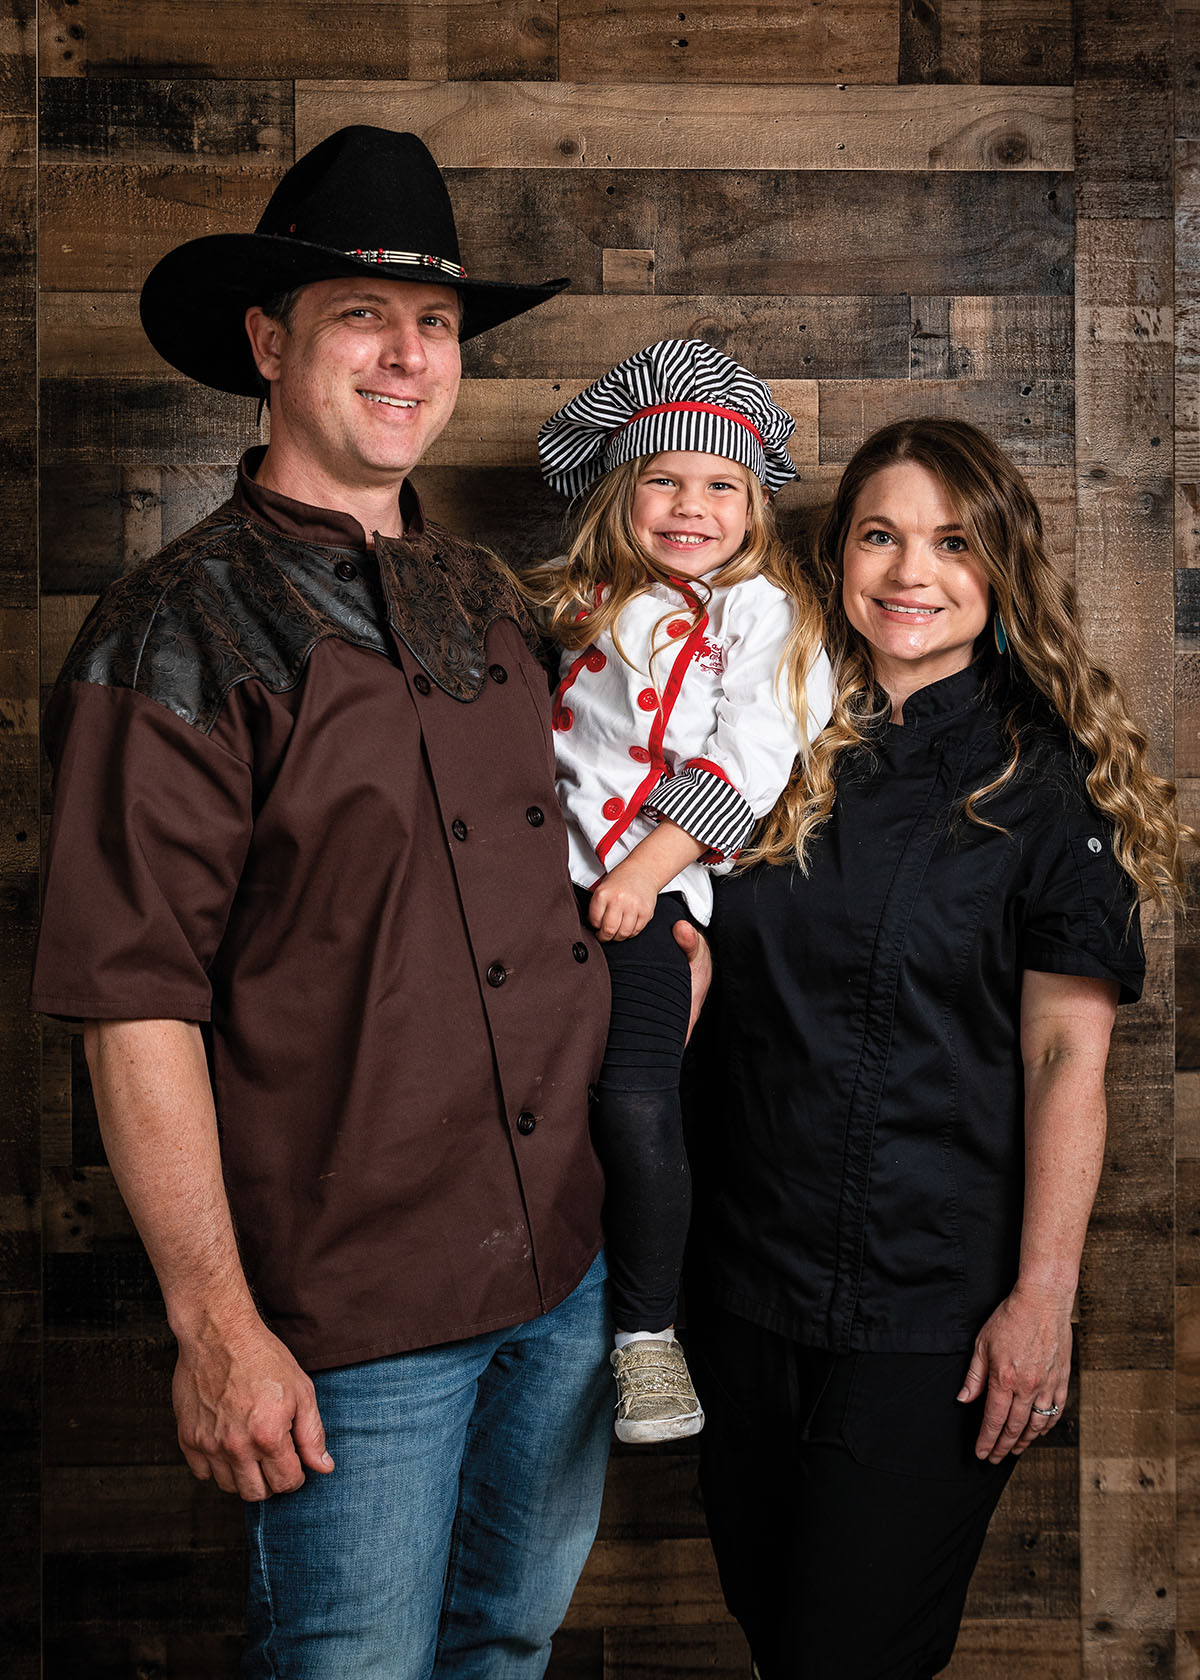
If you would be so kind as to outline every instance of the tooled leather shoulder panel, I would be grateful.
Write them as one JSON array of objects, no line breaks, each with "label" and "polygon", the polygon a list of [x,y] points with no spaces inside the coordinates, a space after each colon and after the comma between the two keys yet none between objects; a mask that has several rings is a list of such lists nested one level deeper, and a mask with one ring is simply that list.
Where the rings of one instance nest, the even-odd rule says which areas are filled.
[{"label": "tooled leather shoulder panel", "polygon": [[486,643],[490,625],[505,616],[514,620],[528,640],[534,634],[511,574],[481,546],[458,538],[443,528],[428,524],[422,534],[399,539],[377,539],[377,551],[393,629],[436,683],[453,698],[469,702],[478,696],[485,680],[487,666]]},{"label": "tooled leather shoulder panel", "polygon": [[377,581],[358,570],[351,580],[338,579],[333,565],[341,553],[277,535],[224,506],[154,557],[121,578],[102,595],[72,648],[58,680],[128,687],[165,706],[205,734],[211,730],[232,687],[253,677],[277,693],[297,683],[313,648],[321,640],[333,636],[393,658],[385,633],[386,609]]}]

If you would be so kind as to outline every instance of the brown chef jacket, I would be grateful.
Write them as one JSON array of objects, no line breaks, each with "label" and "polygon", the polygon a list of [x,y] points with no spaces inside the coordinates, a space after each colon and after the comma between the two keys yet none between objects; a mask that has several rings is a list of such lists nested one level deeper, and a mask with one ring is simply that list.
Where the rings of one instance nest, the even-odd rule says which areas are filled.
[{"label": "brown chef jacket", "polygon": [[554,1307],[578,1282],[598,1249],[601,1177],[587,1137],[587,1087],[598,1067],[608,1018],[606,967],[577,919],[557,802],[545,680],[514,619],[510,586],[475,547],[423,523],[411,490],[402,497],[407,536],[368,548],[353,518],[290,501],[254,483],[251,451],[229,504],[106,591],[69,657],[46,717],[57,791],[33,1004],[46,1013],[79,1018],[177,1018],[207,1023],[225,1175],[246,1273],[267,1320],[308,1369],[342,1365],[516,1324]]}]

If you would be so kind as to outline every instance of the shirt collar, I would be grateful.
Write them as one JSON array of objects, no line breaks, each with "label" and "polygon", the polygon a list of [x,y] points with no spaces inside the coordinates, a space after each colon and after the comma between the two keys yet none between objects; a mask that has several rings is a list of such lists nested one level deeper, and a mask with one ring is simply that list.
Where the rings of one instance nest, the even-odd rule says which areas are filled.
[{"label": "shirt collar", "polygon": [[903,725],[896,725],[907,730],[941,727],[976,708],[982,681],[981,663],[978,659],[962,670],[914,692],[903,703]]},{"label": "shirt collar", "polygon": [[[257,482],[254,476],[262,462],[266,447],[260,445],[248,450],[240,461],[232,501],[239,513],[286,536],[319,546],[366,549],[367,539],[361,524],[348,513],[313,506],[294,500]],[[424,531],[424,519],[416,492],[406,478],[400,487],[399,505],[405,536],[418,535]]]}]

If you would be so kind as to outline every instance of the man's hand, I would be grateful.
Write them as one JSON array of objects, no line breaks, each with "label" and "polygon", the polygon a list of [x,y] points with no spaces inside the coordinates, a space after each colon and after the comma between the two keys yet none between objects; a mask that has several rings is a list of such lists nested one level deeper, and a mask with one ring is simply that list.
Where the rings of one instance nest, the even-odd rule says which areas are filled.
[{"label": "man's hand", "polygon": [[221,1489],[253,1502],[298,1488],[305,1481],[305,1469],[327,1474],[332,1468],[312,1382],[282,1343],[260,1321],[247,1327],[235,1344],[211,1334],[181,1344],[172,1388],[179,1443],[191,1471],[200,1480],[214,1480]]},{"label": "man's hand", "polygon": [[659,887],[654,877],[641,868],[632,853],[608,873],[592,891],[589,907],[589,919],[601,942],[623,940],[635,936],[646,924],[654,913]]},{"label": "man's hand", "polygon": [[687,1034],[689,1040],[700,1014],[712,979],[713,967],[710,947],[707,940],[693,924],[685,919],[674,923],[672,931],[676,942],[686,954],[689,964],[691,983],[691,1002]]}]

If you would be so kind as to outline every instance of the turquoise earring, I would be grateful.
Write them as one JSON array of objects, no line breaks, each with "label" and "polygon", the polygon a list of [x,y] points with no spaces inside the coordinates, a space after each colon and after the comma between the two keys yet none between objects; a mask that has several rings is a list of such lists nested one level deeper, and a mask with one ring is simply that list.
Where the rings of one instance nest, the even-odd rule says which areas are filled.
[{"label": "turquoise earring", "polygon": [[998,654],[1004,655],[1008,647],[1008,640],[1001,617],[998,611],[994,614],[993,623],[993,628],[995,644]]}]

